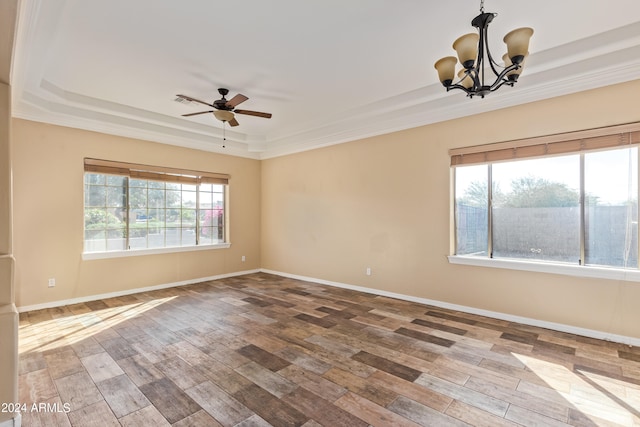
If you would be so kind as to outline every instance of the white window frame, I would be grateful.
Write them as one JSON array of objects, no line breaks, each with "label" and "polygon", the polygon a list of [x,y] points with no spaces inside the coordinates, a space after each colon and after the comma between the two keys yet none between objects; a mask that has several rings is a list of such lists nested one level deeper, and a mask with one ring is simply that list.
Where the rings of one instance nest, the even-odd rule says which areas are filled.
[{"label": "white window frame", "polygon": [[[198,215],[199,207],[196,203],[196,244],[181,246],[166,246],[154,248],[147,248],[85,252],[85,224],[83,220],[83,247],[82,260],[89,260],[172,253],[222,249],[226,249],[230,247],[228,223],[229,175],[225,174],[180,169],[86,158],[84,160],[83,189],[85,185],[85,174],[117,175],[131,178],[176,183],[186,183],[195,185],[199,194],[199,185],[207,183],[224,185],[223,200],[223,229],[224,242],[202,243],[198,241]],[[130,222],[128,202],[124,208],[126,212],[127,230]],[[127,196],[129,192],[128,178],[126,179]],[[86,207],[83,197],[83,212]]]},{"label": "white window frame", "polygon": [[[590,139],[596,144],[610,135],[624,135],[621,145],[631,146],[640,144],[640,122],[616,126],[589,130],[486,145],[460,148],[450,150],[451,162],[451,226],[450,253],[447,257],[449,264],[555,274],[578,277],[606,279],[623,281],[640,282],[640,268],[625,268],[559,263],[559,262],[496,258],[491,257],[490,236],[488,246],[488,256],[456,255],[455,190],[455,166],[463,164],[489,164],[493,161],[505,161],[511,156],[517,157],[517,150],[542,153],[521,157],[545,157],[549,151],[549,147],[555,145],[556,149],[568,154],[577,154],[590,148],[582,141]],[[584,254],[584,239],[581,237],[581,254]],[[573,150],[569,144],[578,141]],[[584,166],[583,158],[581,159],[581,170]],[[581,212],[581,221],[585,213]],[[491,188],[491,181],[487,186]]]}]

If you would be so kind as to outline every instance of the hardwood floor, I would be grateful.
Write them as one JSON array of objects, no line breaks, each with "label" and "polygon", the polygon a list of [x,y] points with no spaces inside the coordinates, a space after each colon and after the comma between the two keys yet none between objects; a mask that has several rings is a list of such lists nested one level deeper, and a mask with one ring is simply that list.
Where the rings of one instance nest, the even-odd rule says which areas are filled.
[{"label": "hardwood floor", "polygon": [[640,426],[640,349],[389,298],[259,273],[240,277],[20,314],[19,398],[24,426],[283,426],[514,426]]}]

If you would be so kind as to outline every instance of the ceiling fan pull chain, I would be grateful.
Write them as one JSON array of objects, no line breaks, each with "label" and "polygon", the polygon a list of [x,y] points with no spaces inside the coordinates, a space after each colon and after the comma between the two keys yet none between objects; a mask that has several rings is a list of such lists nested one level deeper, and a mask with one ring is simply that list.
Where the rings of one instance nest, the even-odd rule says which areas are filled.
[{"label": "ceiling fan pull chain", "polygon": [[223,121],[223,144],[222,148],[226,148],[226,123],[227,122]]}]

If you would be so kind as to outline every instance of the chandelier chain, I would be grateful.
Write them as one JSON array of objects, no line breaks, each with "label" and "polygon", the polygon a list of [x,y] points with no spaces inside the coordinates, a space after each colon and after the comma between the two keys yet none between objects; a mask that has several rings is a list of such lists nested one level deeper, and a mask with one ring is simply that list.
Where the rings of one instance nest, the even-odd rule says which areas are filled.
[{"label": "chandelier chain", "polygon": [[484,13],[484,0],[481,0],[480,3],[480,13]]}]

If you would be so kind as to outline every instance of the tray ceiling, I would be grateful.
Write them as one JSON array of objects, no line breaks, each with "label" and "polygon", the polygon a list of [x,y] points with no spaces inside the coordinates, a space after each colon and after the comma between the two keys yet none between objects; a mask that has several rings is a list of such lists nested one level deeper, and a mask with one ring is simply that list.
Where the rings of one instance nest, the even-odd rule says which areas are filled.
[{"label": "tray ceiling", "polygon": [[[454,54],[450,44],[460,35],[474,31],[469,22],[478,13],[479,3],[460,0],[443,1],[335,0],[247,0],[234,2],[209,0],[22,0],[12,72],[12,112],[15,117],[252,158],[266,158],[386,133],[640,78],[640,3],[636,0],[611,0],[605,3],[576,0],[523,2],[486,0],[485,11],[499,13],[490,27],[491,47],[494,57],[503,55],[502,36],[515,27],[530,26],[535,29],[530,48],[531,52],[520,82],[513,88],[506,87],[484,99],[470,99],[456,91],[447,93],[440,84],[432,64],[442,56]],[[203,110],[202,105],[176,102],[176,94],[183,94],[210,102],[218,98],[219,86],[250,97],[240,108],[273,113],[273,119],[237,115],[240,126],[226,129],[226,148],[222,148],[223,124],[208,114],[185,118],[180,115]]]}]

